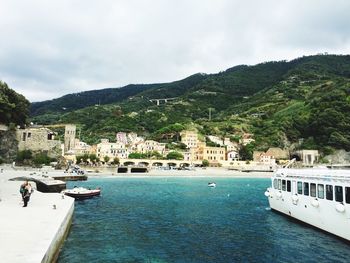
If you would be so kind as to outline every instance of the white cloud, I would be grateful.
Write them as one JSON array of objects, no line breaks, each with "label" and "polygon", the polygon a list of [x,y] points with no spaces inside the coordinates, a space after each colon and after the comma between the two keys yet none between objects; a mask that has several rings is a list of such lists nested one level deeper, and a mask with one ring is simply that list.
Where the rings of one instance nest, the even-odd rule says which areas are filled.
[{"label": "white cloud", "polygon": [[198,72],[214,73],[239,64],[253,64],[265,61],[288,59],[321,52],[344,54],[350,53],[350,2],[343,0],[334,1],[328,0],[288,0],[244,1],[222,0],[182,0],[178,1],[162,0],[134,0],[124,1],[102,0],[98,1],[74,0],[47,1],[43,0],[2,0],[0,11],[0,30],[2,37],[0,44],[0,79],[8,83],[10,87],[23,94],[32,101],[39,101],[85,90],[118,87],[131,83],[151,83],[177,80]]}]

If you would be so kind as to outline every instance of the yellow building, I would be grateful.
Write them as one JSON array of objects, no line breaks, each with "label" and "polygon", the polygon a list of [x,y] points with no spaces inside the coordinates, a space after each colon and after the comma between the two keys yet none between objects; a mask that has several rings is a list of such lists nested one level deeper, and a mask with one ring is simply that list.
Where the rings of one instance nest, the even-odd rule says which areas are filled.
[{"label": "yellow building", "polygon": [[192,148],[190,149],[191,157],[193,157],[193,161],[200,161],[207,160],[212,164],[218,163],[222,161],[225,161],[226,151],[225,147],[213,147],[205,146],[207,145],[203,142],[199,142],[197,148]]}]

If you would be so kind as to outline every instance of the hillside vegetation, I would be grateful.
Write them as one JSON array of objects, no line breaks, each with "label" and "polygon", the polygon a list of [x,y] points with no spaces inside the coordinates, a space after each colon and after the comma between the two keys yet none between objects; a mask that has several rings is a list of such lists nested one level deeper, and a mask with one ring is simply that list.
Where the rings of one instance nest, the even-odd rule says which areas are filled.
[{"label": "hillside vegetation", "polygon": [[13,90],[4,82],[0,81],[0,124],[4,124],[8,125],[12,123],[16,125],[23,126],[26,122],[27,118],[29,115],[29,108],[30,102],[22,95],[17,93]]},{"label": "hillside vegetation", "polygon": [[[97,143],[99,138],[115,139],[115,131],[134,131],[149,138],[170,142],[178,138],[178,131],[173,127],[196,128],[202,135],[213,134],[235,138],[245,132],[253,133],[256,141],[254,148],[263,150],[271,146],[294,149],[298,148],[319,149],[326,153],[336,149],[350,150],[350,137],[348,132],[350,123],[350,56],[319,55],[299,58],[291,61],[267,62],[252,66],[241,65],[216,74],[195,74],[183,80],[163,84],[131,85],[118,89],[109,89],[72,94],[53,100],[32,104],[33,121],[40,123],[76,123],[80,125],[82,139],[89,143]],[[174,100],[158,105],[149,99],[174,98]]]}]

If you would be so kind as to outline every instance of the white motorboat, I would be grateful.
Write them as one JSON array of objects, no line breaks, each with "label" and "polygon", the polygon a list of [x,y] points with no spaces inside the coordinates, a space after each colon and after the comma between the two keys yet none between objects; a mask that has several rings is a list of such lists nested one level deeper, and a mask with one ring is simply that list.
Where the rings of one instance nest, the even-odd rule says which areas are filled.
[{"label": "white motorboat", "polygon": [[209,182],[208,185],[208,187],[216,187],[216,183],[214,182]]},{"label": "white motorboat", "polygon": [[91,198],[95,196],[99,196],[101,192],[101,189],[89,189],[82,187],[75,187],[72,189],[67,189],[62,191],[61,193],[68,196],[72,197],[76,199],[84,199]]}]

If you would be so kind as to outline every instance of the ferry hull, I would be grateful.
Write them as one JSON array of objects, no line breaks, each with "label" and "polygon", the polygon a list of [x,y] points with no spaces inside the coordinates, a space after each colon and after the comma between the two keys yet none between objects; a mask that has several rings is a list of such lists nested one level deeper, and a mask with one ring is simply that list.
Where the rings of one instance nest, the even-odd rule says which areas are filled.
[{"label": "ferry hull", "polygon": [[322,200],[306,196],[298,195],[298,201],[293,200],[293,194],[269,188],[268,190],[269,194],[268,199],[271,209],[286,215],[310,225],[349,241],[350,241],[350,207],[346,205],[345,211],[341,212],[337,211],[336,202],[330,202],[327,200]]}]

